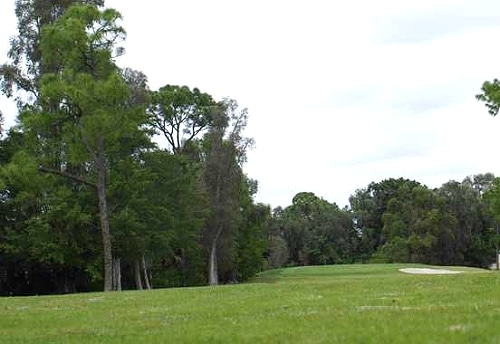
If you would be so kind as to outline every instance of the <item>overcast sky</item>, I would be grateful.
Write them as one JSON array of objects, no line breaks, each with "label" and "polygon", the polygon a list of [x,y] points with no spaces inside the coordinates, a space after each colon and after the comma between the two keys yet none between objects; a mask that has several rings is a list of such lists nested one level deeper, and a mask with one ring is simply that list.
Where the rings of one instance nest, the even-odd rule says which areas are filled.
[{"label": "overcast sky", "polygon": [[[118,60],[118,64],[143,71],[149,78],[151,88],[156,89],[166,84],[176,84],[197,87],[219,99],[226,96],[237,99],[241,107],[249,108],[248,135],[256,139],[256,147],[251,151],[245,169],[249,176],[259,181],[259,192],[255,200],[277,206],[288,206],[297,192],[309,191],[341,206],[348,204],[348,196],[373,181],[402,177],[413,179],[435,188],[450,180],[461,180],[468,175],[490,172],[500,175],[500,118],[491,118],[483,105],[474,99],[484,81],[500,76],[500,1],[490,0],[408,0],[296,1],[262,0],[244,1],[224,0],[140,1],[106,0],[107,7],[112,7],[124,14],[123,24],[127,31],[126,54]],[[5,60],[9,37],[15,34],[14,0],[0,0],[0,62]],[[15,118],[15,108],[2,98],[0,105],[9,125]]]}]

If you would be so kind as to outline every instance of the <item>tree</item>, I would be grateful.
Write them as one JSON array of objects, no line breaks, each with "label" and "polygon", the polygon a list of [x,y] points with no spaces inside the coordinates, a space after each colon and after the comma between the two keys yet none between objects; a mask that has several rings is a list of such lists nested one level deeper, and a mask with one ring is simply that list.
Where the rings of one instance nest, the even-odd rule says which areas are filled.
[{"label": "tree", "polygon": [[388,199],[386,208],[382,216],[383,225],[382,232],[384,239],[384,244],[378,249],[378,255],[384,257],[390,262],[412,262],[431,263],[433,259],[434,249],[437,243],[439,234],[443,224],[442,213],[436,203],[436,198],[433,191],[424,186],[416,185],[410,188],[408,184],[402,184],[400,188]]},{"label": "tree", "polygon": [[127,85],[129,89],[129,97],[127,101],[128,106],[132,108],[136,106],[148,106],[150,99],[150,92],[148,84],[148,78],[143,72],[132,69],[128,67],[120,70],[120,74]]},{"label": "tree", "polygon": [[284,266],[289,259],[290,254],[287,243],[284,237],[284,230],[282,223],[285,215],[285,211],[282,207],[278,207],[272,210],[268,227],[267,244],[267,249],[265,253],[266,260],[268,268],[278,268]]},{"label": "tree", "polygon": [[462,184],[471,188],[476,192],[480,198],[484,193],[488,191],[494,181],[495,177],[493,173],[486,173],[484,174],[479,174],[467,177],[463,180]]},{"label": "tree", "polygon": [[359,253],[366,259],[372,255],[377,249],[385,243],[385,238],[383,232],[383,215],[387,209],[389,200],[399,193],[411,190],[415,187],[421,185],[418,182],[402,178],[397,179],[391,178],[377,183],[373,182],[365,188],[357,190],[355,194],[349,198],[353,214],[356,219],[357,225],[361,233],[361,246],[362,252]]},{"label": "tree", "polygon": [[[144,153],[141,158],[144,162],[144,168],[148,174],[141,184],[143,206],[137,209],[138,216],[142,224],[147,227],[146,233],[149,237],[146,247],[152,262],[155,277],[155,284],[161,286],[175,286],[200,285],[205,283],[206,277],[200,239],[203,225],[208,212],[208,202],[201,185],[201,175],[200,167],[182,154],[171,154],[165,151],[159,150]],[[134,203],[138,197],[134,196]],[[128,237],[123,237],[128,242]]]},{"label": "tree", "polygon": [[227,281],[234,282],[239,282],[244,281],[261,271],[264,266],[268,223],[270,219],[270,210],[269,206],[262,204],[255,204],[253,198],[258,189],[258,184],[256,180],[252,180],[248,176],[244,175],[240,186],[239,197],[239,218],[237,222],[236,230],[233,236],[232,247],[225,248],[231,250],[228,256],[232,259],[226,259],[223,264],[218,266],[220,275]]},{"label": "tree", "polygon": [[19,108],[29,104],[36,104],[38,99],[39,91],[38,81],[43,73],[55,72],[58,66],[53,64],[42,66],[43,57],[40,45],[42,28],[46,25],[51,24],[65,12],[71,5],[78,4],[85,4],[97,6],[104,6],[104,0],[16,0],[15,11],[18,21],[18,36],[11,40],[11,47],[8,53],[11,62],[0,66],[1,89],[3,93],[10,97],[16,94],[16,98]]},{"label": "tree", "polygon": [[[95,6],[72,6],[52,24],[43,27],[41,36],[40,49],[43,57],[42,66],[59,66],[56,73],[44,73],[41,77],[39,83],[41,107],[23,113],[21,119],[23,126],[35,139],[39,147],[46,150],[52,149],[43,142],[45,137],[51,137],[52,132],[56,127],[61,144],[65,149],[58,168],[44,167],[44,160],[40,161],[40,171],[69,178],[95,188],[97,197],[103,248],[104,274],[104,291],[113,290],[113,264],[108,202],[106,193],[109,171],[117,160],[138,151],[140,145],[148,141],[139,128],[145,121],[145,115],[141,108],[131,107],[129,103],[129,88],[119,72],[112,58],[113,49],[116,43],[124,39],[125,31],[116,23],[121,17],[119,13],[111,9],[100,11]],[[82,174],[75,174],[68,171],[67,166],[79,166]],[[51,111],[45,111],[44,104],[50,107]]]},{"label": "tree", "polygon": [[242,213],[242,220],[237,232],[236,243],[236,253],[237,257],[236,266],[236,272],[232,275],[236,275],[237,281],[244,281],[253,276],[262,270],[264,263],[264,256],[267,244],[267,230],[270,217],[270,210],[269,206],[260,203],[255,205],[251,199],[243,202]]},{"label": "tree", "polygon": [[[500,230],[499,232],[500,224],[500,178],[495,178],[484,195],[485,204],[488,212],[493,220],[491,226],[487,227],[482,236],[476,238],[474,247],[481,252],[483,257],[486,256],[488,260],[490,256],[490,252],[495,251],[496,255],[497,270],[500,265]],[[483,261],[484,266],[492,261]]]},{"label": "tree", "polygon": [[189,143],[201,133],[210,125],[214,115],[218,109],[218,105],[209,94],[203,93],[197,88],[191,89],[186,86],[181,86],[167,85],[152,93],[152,103],[148,110],[150,117],[151,124],[165,137],[173,153],[180,153],[185,145]]},{"label": "tree", "polygon": [[275,209],[270,226],[268,261],[271,266],[279,267],[286,263],[290,265],[308,265],[329,264],[350,263],[356,261],[359,247],[359,237],[356,231],[350,212],[346,209],[341,209],[334,203],[330,203],[310,192],[300,192],[293,197],[292,205],[284,209]]},{"label": "tree", "polygon": [[0,144],[1,156],[0,179],[1,183],[0,222],[0,270],[3,274],[0,280],[0,293],[8,295],[27,294],[64,293],[88,290],[96,277],[93,273],[98,262],[99,252],[95,249],[99,239],[94,213],[92,192],[69,180],[59,178],[53,175],[39,174],[36,160],[23,150],[26,143],[24,134],[13,128]]},{"label": "tree", "polygon": [[[491,187],[491,174],[482,174],[466,178],[462,183],[451,181],[436,189],[432,190],[415,182],[402,179],[384,181],[370,186],[371,191],[363,190],[351,199],[354,210],[361,220],[362,239],[377,232],[367,230],[365,219],[379,219],[382,226],[378,235],[380,244],[372,251],[370,259],[388,262],[415,262],[448,265],[466,265],[484,266],[484,246],[489,220],[484,208],[483,194],[487,194]],[[374,220],[374,227],[378,223]]]},{"label": "tree", "polygon": [[[500,80],[495,78],[492,82],[490,81],[485,81],[481,88],[481,93],[476,95],[476,99],[485,103],[485,107],[486,106],[490,115],[497,116],[500,109]],[[496,213],[499,209],[494,205],[496,204],[495,197],[493,195],[497,194],[496,190],[498,185],[497,181],[493,182],[494,191],[492,191],[489,197],[492,205],[491,209],[494,213],[495,221],[496,219]],[[497,226],[497,233],[496,235],[497,239],[493,239],[496,241],[497,255],[497,267],[500,266],[500,256],[498,247],[500,247],[500,244],[498,244],[498,225]],[[495,230],[491,230],[490,236],[495,236]],[[498,224],[498,220],[496,223]]]},{"label": "tree", "polygon": [[485,107],[486,106],[490,115],[495,116],[497,115],[500,109],[500,80],[495,78],[492,82],[488,81],[484,82],[481,88],[481,93],[476,95],[476,99],[485,103]]},{"label": "tree", "polygon": [[208,265],[208,280],[211,285],[219,284],[219,277],[218,264],[222,261],[224,250],[226,254],[230,251],[239,219],[240,200],[239,193],[243,175],[241,167],[246,158],[246,150],[253,141],[242,136],[247,122],[247,110],[238,111],[238,105],[235,100],[227,99],[220,104],[220,111],[216,113],[208,132],[203,139],[204,149],[204,158],[203,179],[209,200],[210,212],[204,227],[203,238],[209,256]]}]

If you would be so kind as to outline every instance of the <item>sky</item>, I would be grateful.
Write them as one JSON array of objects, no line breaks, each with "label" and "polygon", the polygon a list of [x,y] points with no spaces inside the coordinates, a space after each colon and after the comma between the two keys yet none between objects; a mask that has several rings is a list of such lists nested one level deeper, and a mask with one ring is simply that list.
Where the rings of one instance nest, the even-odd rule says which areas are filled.
[{"label": "sky", "polygon": [[[356,190],[383,179],[405,177],[435,188],[450,180],[462,181],[468,175],[490,172],[500,176],[499,141],[500,118],[493,118],[475,97],[484,81],[500,77],[500,2],[493,0],[377,0],[330,1],[326,0],[264,0],[242,1],[225,0],[141,1],[106,0],[106,6],[117,9],[123,16],[123,25],[127,31],[126,53],[116,61],[121,66],[143,71],[148,77],[152,90],[168,84],[196,87],[218,99],[229,97],[237,100],[241,108],[248,108],[249,120],[246,135],[255,139],[256,145],[248,154],[245,172],[260,183],[256,201],[283,207],[291,204],[293,195],[307,190],[343,208]],[[13,0],[1,0],[0,5],[0,62],[6,61],[9,38],[17,32]],[[0,104],[7,126],[15,122],[15,107],[3,97]]]}]

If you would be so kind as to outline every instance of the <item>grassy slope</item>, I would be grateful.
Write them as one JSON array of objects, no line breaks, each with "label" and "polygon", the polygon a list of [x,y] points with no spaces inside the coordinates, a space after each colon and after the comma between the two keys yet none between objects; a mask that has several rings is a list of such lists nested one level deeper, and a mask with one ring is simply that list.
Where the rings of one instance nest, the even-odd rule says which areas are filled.
[{"label": "grassy slope", "polygon": [[2,343],[68,343],[91,342],[120,343],[236,342],[303,343],[331,342],[351,343],[500,343],[500,274],[481,270],[465,269],[466,273],[458,275],[407,275],[397,271],[402,265],[353,265],[349,266],[327,266],[284,269],[266,272],[249,284],[230,286],[157,290],[150,292],[97,293],[47,297],[7,298],[0,299],[0,338]]}]

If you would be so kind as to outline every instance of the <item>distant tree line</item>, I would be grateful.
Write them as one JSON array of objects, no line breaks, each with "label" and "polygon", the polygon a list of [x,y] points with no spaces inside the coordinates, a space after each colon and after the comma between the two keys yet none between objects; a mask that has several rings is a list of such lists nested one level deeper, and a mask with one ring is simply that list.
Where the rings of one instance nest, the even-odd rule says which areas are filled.
[{"label": "distant tree line", "polygon": [[372,182],[365,188],[357,190],[350,198],[350,208],[341,209],[310,193],[299,193],[294,197],[292,205],[284,209],[274,209],[269,228],[268,264],[272,267],[292,265],[341,264],[358,262],[373,263],[409,262],[444,265],[462,265],[486,267],[495,261],[495,253],[499,245],[498,221],[500,189],[500,180],[490,173],[468,177],[461,182],[451,181],[436,189],[431,189],[415,181],[401,178],[384,180],[378,183]]},{"label": "distant tree line", "polygon": [[[99,290],[145,289],[242,282],[264,269],[284,266],[365,262],[415,262],[485,266],[492,260],[498,243],[497,226],[500,209],[500,181],[490,174],[473,176],[460,183],[450,182],[435,190],[405,179],[388,179],[356,191],[350,200],[351,206],[342,209],[308,192],[297,193],[289,207],[271,210],[268,205],[255,203],[253,199],[259,184],[244,173],[243,168],[252,140],[243,135],[249,114],[232,99],[217,100],[198,89],[167,84],[157,90],[150,90],[146,74],[129,68],[118,68],[114,59],[125,52],[119,45],[125,38],[125,31],[119,24],[120,14],[112,9],[105,9],[103,0],[17,0],[18,34],[11,42],[8,62],[0,67],[0,87],[4,94],[15,99],[19,110],[18,123],[0,139],[0,295],[22,295],[77,292]],[[161,148],[153,139],[160,134],[166,143]]]}]

